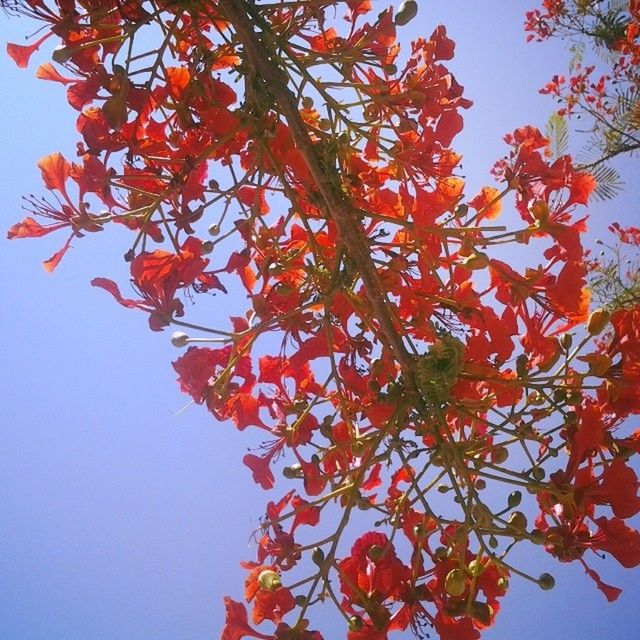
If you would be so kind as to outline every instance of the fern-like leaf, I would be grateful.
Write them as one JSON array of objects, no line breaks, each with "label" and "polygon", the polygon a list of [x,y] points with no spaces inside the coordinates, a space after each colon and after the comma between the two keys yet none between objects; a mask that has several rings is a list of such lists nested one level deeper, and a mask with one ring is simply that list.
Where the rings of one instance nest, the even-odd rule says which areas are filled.
[{"label": "fern-like leaf", "polygon": [[545,133],[549,141],[549,147],[554,160],[566,154],[569,148],[569,130],[567,122],[565,118],[557,113],[553,113],[550,117],[547,122]]},{"label": "fern-like leaf", "polygon": [[624,184],[619,173],[611,166],[604,164],[600,164],[590,169],[597,182],[596,188],[594,192],[594,197],[598,200],[602,201],[612,199],[622,191]]}]

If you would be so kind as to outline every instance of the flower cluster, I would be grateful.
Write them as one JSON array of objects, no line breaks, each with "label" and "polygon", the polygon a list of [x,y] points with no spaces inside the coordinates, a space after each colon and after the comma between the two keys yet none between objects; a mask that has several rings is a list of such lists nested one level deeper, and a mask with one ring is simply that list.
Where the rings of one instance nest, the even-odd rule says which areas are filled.
[{"label": "flower cluster", "polygon": [[[538,545],[561,561],[579,561],[610,600],[618,594],[585,563],[586,552],[608,553],[625,567],[640,565],[639,534],[624,522],[640,510],[637,478],[628,459],[638,452],[640,438],[628,428],[628,416],[640,412],[639,306],[591,313],[581,235],[594,179],[565,156],[551,159],[544,135],[526,125],[505,137],[508,152],[492,169],[497,184],[470,195],[458,173],[460,158],[450,146],[471,103],[447,66],[455,47],[442,25],[401,52],[397,32],[417,12],[412,0],[374,16],[370,0],[253,3],[242,0],[115,2],[26,0],[21,11],[45,23],[46,34],[30,47],[10,45],[9,52],[20,66],[50,37],[60,42],[37,76],[61,84],[78,116],[78,163],[54,154],[40,162],[46,188],[56,193],[56,205],[33,203],[30,216],[10,229],[9,237],[34,237],[65,228],[71,235],[46,266],[53,270],[72,241],[115,222],[133,233],[125,255],[136,297],[125,297],[116,282],[102,277],[92,280],[125,307],[144,311],[154,332],[175,325],[172,343],[187,350],[173,363],[181,389],[219,420],[261,433],[263,444],[243,458],[257,486],[281,493],[269,502],[256,539],[256,559],[246,563],[245,604],[228,597],[222,639],[322,640],[321,630],[312,630],[308,611],[317,602],[331,601],[344,619],[347,640],[385,640],[389,633],[410,629],[421,638],[433,627],[443,640],[475,640],[494,620],[514,572],[548,589],[554,585],[551,575],[529,576],[511,562],[514,546]],[[517,211],[512,226],[498,224],[505,204]],[[532,262],[510,260],[509,245]],[[223,295],[232,317],[219,312]]]}]

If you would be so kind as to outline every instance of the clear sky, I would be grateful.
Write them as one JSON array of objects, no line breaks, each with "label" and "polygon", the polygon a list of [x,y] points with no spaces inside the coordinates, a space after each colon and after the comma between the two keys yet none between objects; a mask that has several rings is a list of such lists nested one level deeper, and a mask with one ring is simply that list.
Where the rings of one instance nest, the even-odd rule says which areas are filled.
[{"label": "clear sky", "polygon": [[[175,415],[189,400],[178,392],[170,362],[179,354],[169,343],[169,333],[149,333],[146,315],[125,310],[102,291],[88,286],[92,276],[107,276],[126,284],[127,277],[113,229],[77,243],[53,275],[47,275],[39,264],[62,244],[61,236],[3,243],[0,252],[2,398],[0,413],[0,640],[217,640],[223,621],[222,597],[227,593],[240,600],[244,572],[238,562],[255,557],[250,536],[268,496],[254,484],[241,462],[248,440],[228,425],[219,425],[199,406]],[[401,34],[407,38],[428,34],[441,22],[458,44],[452,67],[475,106],[465,114],[465,129],[453,146],[464,153],[463,171],[474,188],[490,181],[489,168],[506,149],[501,135],[527,123],[543,128],[553,104],[536,90],[565,67],[568,55],[560,45],[525,45],[521,22],[530,2],[498,0],[422,1],[420,16]],[[538,550],[521,560],[536,573],[548,570],[556,576],[558,588],[549,593],[514,578],[495,628],[485,633],[486,640],[509,638],[557,640],[636,639],[640,575],[593,556],[592,565],[607,582],[625,588],[618,602],[609,605],[578,566],[560,565]],[[43,192],[36,160],[58,149],[72,158],[76,139],[73,111],[66,104],[61,86],[33,79],[36,65],[47,60],[41,53],[26,72],[0,54],[2,145],[0,149],[0,210],[3,230],[22,217],[20,195]],[[622,198],[590,208],[593,240],[613,219],[637,223],[640,188],[635,177],[639,165],[622,164],[628,188]],[[22,42],[33,26],[0,15],[0,41]],[[345,637],[341,622],[324,634],[326,639]]]}]

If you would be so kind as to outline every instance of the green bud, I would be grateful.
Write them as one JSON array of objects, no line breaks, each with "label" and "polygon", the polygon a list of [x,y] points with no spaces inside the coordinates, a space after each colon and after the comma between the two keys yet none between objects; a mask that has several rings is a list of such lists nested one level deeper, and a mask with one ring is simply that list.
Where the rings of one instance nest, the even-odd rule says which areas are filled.
[{"label": "green bud", "polygon": [[315,547],[312,552],[312,560],[318,567],[322,567],[324,563],[325,557],[323,550],[319,547]]},{"label": "green bud", "polygon": [[468,567],[469,571],[472,576],[476,577],[481,575],[485,569],[484,564],[481,559],[475,559],[470,562]]},{"label": "green bud", "polygon": [[404,0],[400,6],[394,18],[394,23],[398,26],[404,26],[416,16],[418,11],[418,3],[414,0]]},{"label": "green bud", "polygon": [[566,333],[561,336],[560,341],[561,346],[567,351],[571,348],[573,340],[572,334]]},{"label": "green bud", "polygon": [[538,579],[538,585],[544,590],[550,590],[554,588],[555,584],[555,580],[553,576],[547,573],[542,573]]},{"label": "green bud", "polygon": [[448,594],[455,597],[460,596],[466,591],[466,579],[465,572],[462,570],[457,568],[450,570],[445,579],[445,589]]},{"label": "green bud", "polygon": [[486,603],[474,601],[471,606],[471,616],[475,619],[481,622],[483,625],[487,626],[490,624],[492,613],[493,615],[493,609]]},{"label": "green bud", "polygon": [[384,548],[379,545],[373,545],[368,549],[367,555],[371,560],[375,561],[380,560],[384,556],[385,552]]},{"label": "green bud", "polygon": [[508,508],[512,509],[518,506],[521,502],[522,497],[522,493],[516,490],[510,493],[508,497]]},{"label": "green bud", "polygon": [[261,589],[268,591],[274,591],[282,586],[280,575],[276,572],[272,570],[264,570],[259,574],[258,579],[258,583]]},{"label": "green bud", "polygon": [[354,632],[359,631],[364,627],[364,623],[361,617],[356,615],[354,615],[349,618],[348,622],[348,626],[349,630]]},{"label": "green bud", "polygon": [[520,511],[515,511],[510,515],[508,522],[509,527],[518,531],[525,531],[527,526],[527,519],[525,515]]},{"label": "green bud", "polygon": [[509,456],[509,452],[507,448],[502,446],[494,448],[491,452],[491,459],[494,464],[502,464],[507,460]]},{"label": "green bud", "polygon": [[545,478],[546,473],[544,469],[536,466],[531,469],[531,474],[533,478],[537,481],[541,481]]},{"label": "green bud", "polygon": [[63,64],[69,61],[73,55],[73,50],[70,48],[62,45],[55,48],[52,53],[52,59],[59,64]]},{"label": "green bud", "polygon": [[434,554],[438,560],[444,560],[448,557],[448,552],[447,548],[443,546],[440,546],[435,549]]},{"label": "green bud", "polygon": [[283,476],[288,479],[293,479],[297,478],[302,477],[302,470],[300,464],[294,464],[294,465],[283,467],[282,472]]},{"label": "green bud", "polygon": [[189,337],[186,333],[180,332],[174,332],[171,337],[171,342],[174,347],[181,348],[187,345],[189,341]]}]

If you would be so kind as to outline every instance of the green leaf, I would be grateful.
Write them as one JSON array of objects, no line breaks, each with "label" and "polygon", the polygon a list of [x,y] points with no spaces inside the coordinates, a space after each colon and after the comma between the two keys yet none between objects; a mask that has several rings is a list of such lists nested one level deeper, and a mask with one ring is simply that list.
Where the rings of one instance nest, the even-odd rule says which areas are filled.
[{"label": "green leaf", "polygon": [[569,144],[569,131],[567,121],[557,113],[553,113],[547,122],[545,134],[549,141],[549,147],[554,160],[568,153]]}]

